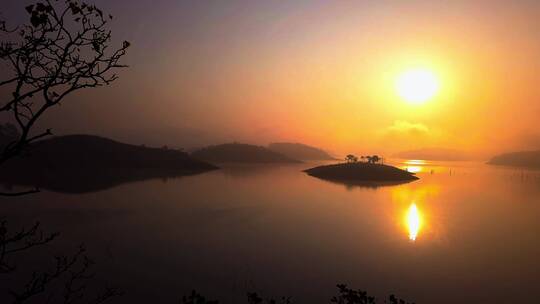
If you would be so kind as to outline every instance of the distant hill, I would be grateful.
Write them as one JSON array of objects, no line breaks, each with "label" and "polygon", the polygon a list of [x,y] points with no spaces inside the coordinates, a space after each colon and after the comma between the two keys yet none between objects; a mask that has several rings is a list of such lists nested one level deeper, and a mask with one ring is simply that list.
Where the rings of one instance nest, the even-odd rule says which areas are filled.
[{"label": "distant hill", "polygon": [[498,165],[514,166],[523,167],[536,168],[540,168],[540,149],[535,151],[527,151],[507,153],[495,156],[487,164]]},{"label": "distant hill", "polygon": [[400,152],[394,155],[396,157],[406,159],[419,159],[424,160],[447,161],[463,161],[470,160],[472,157],[465,152],[457,150],[441,148],[424,148],[422,149],[412,150]]},{"label": "distant hill", "polygon": [[17,166],[24,166],[58,168],[141,168],[160,168],[175,169],[185,171],[203,171],[217,168],[216,166],[191,158],[188,154],[180,151],[157,148],[151,148],[122,143],[106,138],[89,135],[70,135],[66,136],[55,137],[37,142],[31,145],[22,156],[17,159]]},{"label": "distant hill", "polygon": [[216,169],[214,165],[195,159],[183,152],[158,148],[149,148],[117,142],[106,138],[88,135],[69,135],[43,140],[30,145],[21,156],[13,159],[4,164],[0,173],[0,181],[8,183],[37,186],[71,192],[81,192],[95,190],[108,187],[128,181],[141,180],[158,177],[170,177],[194,174]]},{"label": "distant hill", "polygon": [[300,160],[333,160],[335,159],[326,152],[324,150],[310,146],[299,143],[272,143],[267,147],[272,151],[280,153],[290,158]]},{"label": "distant hill", "polygon": [[264,147],[260,146],[236,143],[230,143],[228,144],[224,144],[211,146],[194,151],[191,155],[195,158],[214,163],[294,163],[299,161],[288,157],[282,154],[270,150]]},{"label": "distant hill", "polygon": [[308,175],[324,179],[336,181],[357,182],[365,181],[384,182],[406,181],[410,181],[418,179],[413,173],[391,166],[380,164],[373,164],[361,162],[355,163],[342,163],[338,164],[321,166],[305,170]]}]

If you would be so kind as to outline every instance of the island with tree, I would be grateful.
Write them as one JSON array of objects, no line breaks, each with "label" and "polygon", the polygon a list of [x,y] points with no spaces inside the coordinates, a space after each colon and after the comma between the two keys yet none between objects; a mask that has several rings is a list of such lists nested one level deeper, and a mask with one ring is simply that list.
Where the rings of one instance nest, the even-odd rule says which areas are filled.
[{"label": "island with tree", "polygon": [[402,182],[413,181],[419,179],[413,173],[391,166],[383,164],[381,156],[375,155],[361,156],[360,159],[354,155],[350,154],[345,157],[345,162],[337,164],[319,166],[305,170],[304,172],[311,176],[327,180],[354,183],[374,182],[378,183],[395,182]]}]

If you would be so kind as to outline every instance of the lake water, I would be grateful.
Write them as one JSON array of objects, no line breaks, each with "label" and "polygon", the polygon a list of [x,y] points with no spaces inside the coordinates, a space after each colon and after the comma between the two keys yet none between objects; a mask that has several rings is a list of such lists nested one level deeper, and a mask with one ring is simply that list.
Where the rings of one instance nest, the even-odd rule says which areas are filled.
[{"label": "lake water", "polygon": [[[399,166],[417,172],[420,180],[401,185],[376,188],[332,183],[308,176],[300,171],[314,164],[283,165],[227,166],[221,170],[183,178],[155,179],[130,183],[91,193],[69,194],[45,191],[36,195],[0,200],[0,215],[16,227],[39,220],[47,231],[60,231],[62,236],[48,246],[37,250],[38,254],[23,256],[20,268],[46,268],[55,253],[73,251],[83,241],[96,262],[96,275],[127,292],[117,303],[176,303],[180,297],[194,289],[223,303],[244,303],[246,291],[256,291],[267,297],[291,296],[294,303],[327,303],[336,292],[335,284],[342,283],[365,290],[380,298],[392,293],[416,303],[488,303],[535,302],[540,279],[540,172],[488,166],[478,163],[393,162]],[[19,278],[3,276],[1,286],[15,285]]]}]

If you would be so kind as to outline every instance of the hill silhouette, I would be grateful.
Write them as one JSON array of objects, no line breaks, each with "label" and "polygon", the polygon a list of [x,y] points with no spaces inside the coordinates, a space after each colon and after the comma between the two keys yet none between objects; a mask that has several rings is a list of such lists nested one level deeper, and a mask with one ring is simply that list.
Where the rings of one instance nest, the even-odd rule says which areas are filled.
[{"label": "hill silhouette", "polygon": [[322,149],[317,148],[303,144],[299,143],[289,143],[283,142],[281,143],[272,143],[267,146],[272,151],[280,153],[290,158],[300,160],[336,160]]},{"label": "hill silhouette", "polygon": [[413,173],[394,167],[388,165],[358,162],[354,163],[345,163],[330,165],[320,166],[305,170],[308,175],[327,180],[345,182],[349,183],[354,182],[381,182],[385,183],[392,182],[410,181],[418,179]]},{"label": "hill silhouette", "polygon": [[25,167],[72,168],[151,168],[155,169],[159,168],[174,169],[190,172],[195,171],[204,171],[218,168],[216,166],[191,158],[188,154],[180,151],[145,147],[122,143],[106,138],[89,135],[67,135],[40,141],[31,145],[21,157],[14,161],[14,165]]},{"label": "hill silhouette", "polygon": [[191,154],[194,158],[214,163],[296,163],[300,161],[290,158],[280,153],[275,152],[261,146],[236,143],[227,143],[229,144],[224,144],[206,147],[195,151]]},{"label": "hill silhouette", "polygon": [[535,168],[540,168],[540,149],[535,151],[528,151],[514,152],[498,155],[492,158],[487,164],[498,165],[513,166]]},{"label": "hill silhouette", "polygon": [[108,188],[125,182],[142,180],[161,177],[174,177],[195,174],[219,168],[213,165],[193,158],[181,151],[142,147],[118,142],[107,138],[89,135],[69,135],[67,136],[55,137],[37,142],[29,146],[21,156],[7,162],[0,173],[0,181],[6,184],[11,184],[35,186],[62,192],[88,192]]}]

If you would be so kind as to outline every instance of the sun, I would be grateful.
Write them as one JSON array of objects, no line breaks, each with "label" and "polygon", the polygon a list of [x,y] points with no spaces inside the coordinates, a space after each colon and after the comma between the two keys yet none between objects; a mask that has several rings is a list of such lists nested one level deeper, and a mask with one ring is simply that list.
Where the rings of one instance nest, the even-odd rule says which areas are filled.
[{"label": "sun", "polygon": [[416,105],[423,104],[432,98],[439,91],[439,82],[437,76],[432,71],[425,69],[413,69],[404,72],[398,76],[396,83],[396,88],[398,95],[402,97],[408,103]]}]

